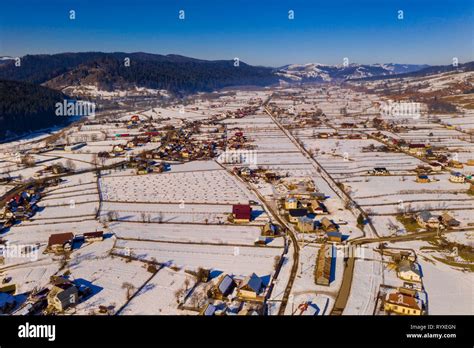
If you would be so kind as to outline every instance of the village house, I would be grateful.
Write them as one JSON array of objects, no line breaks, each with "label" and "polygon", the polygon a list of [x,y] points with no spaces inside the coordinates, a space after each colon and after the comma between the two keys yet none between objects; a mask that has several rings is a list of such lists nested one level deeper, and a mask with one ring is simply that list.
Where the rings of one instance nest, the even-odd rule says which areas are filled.
[{"label": "village house", "polygon": [[448,162],[448,166],[454,168],[458,169],[462,169],[464,167],[462,163],[458,161],[455,160],[451,160]]},{"label": "village house", "polygon": [[391,254],[392,260],[397,263],[398,263],[402,260],[408,260],[412,262],[413,262],[417,259],[415,257],[410,251],[406,250],[400,250],[399,252],[395,252],[395,253],[390,252]]},{"label": "village house", "polygon": [[290,209],[288,212],[289,221],[292,223],[298,223],[299,219],[300,218],[306,216],[308,212],[306,208],[301,208],[299,209]]},{"label": "village house", "polygon": [[202,309],[199,314],[205,316],[211,316],[215,315],[216,310],[217,308],[213,304],[207,303]]},{"label": "village house", "polygon": [[397,274],[398,277],[404,280],[414,282],[421,282],[422,274],[419,264],[406,259],[404,259],[399,262]]},{"label": "village house", "polygon": [[102,241],[104,238],[103,231],[97,231],[95,232],[90,232],[84,233],[84,241],[87,242],[91,242]]},{"label": "village house", "polygon": [[432,171],[441,171],[443,167],[441,163],[437,162],[431,162],[430,161],[429,166]]},{"label": "village house", "polygon": [[327,218],[325,217],[323,217],[320,222],[320,224],[322,228],[325,232],[334,232],[338,231],[338,229],[337,225]]},{"label": "village house", "polygon": [[54,252],[63,252],[63,251],[67,252],[72,250],[73,241],[74,239],[74,234],[70,232],[66,233],[53,234],[49,236],[48,245],[46,250]]},{"label": "village house", "polygon": [[464,183],[465,181],[465,177],[461,174],[463,173],[457,172],[451,172],[449,179],[449,181],[453,182],[454,183]]},{"label": "village house", "polygon": [[460,226],[460,222],[453,217],[447,213],[446,212],[441,215],[442,222],[445,226],[449,228],[452,227],[456,227]]},{"label": "village house", "polygon": [[329,212],[325,204],[322,202],[316,200],[312,200],[310,201],[309,202],[309,208],[311,212],[315,214],[322,215],[329,214]]},{"label": "village house", "polygon": [[125,149],[123,145],[114,145],[112,149],[112,153],[113,152],[115,156],[118,156],[124,153],[125,151]]},{"label": "village house", "polygon": [[222,274],[219,279],[217,283],[210,291],[209,297],[220,300],[228,296],[232,293],[236,286],[236,284],[234,280],[227,274]]},{"label": "village house", "polygon": [[421,300],[403,294],[398,292],[394,292],[386,295],[384,303],[384,310],[387,312],[391,312],[402,315],[422,315],[422,305]]},{"label": "village house", "polygon": [[417,214],[416,215],[416,220],[419,225],[424,228],[438,228],[440,225],[440,221],[438,217],[439,216],[435,216],[428,211],[423,211]]},{"label": "village house", "polygon": [[243,205],[233,205],[232,212],[233,222],[236,223],[246,223],[250,222],[251,218],[252,209],[250,205],[246,205],[242,204]]},{"label": "village house", "polygon": [[62,282],[64,283],[55,284],[47,296],[48,306],[52,308],[57,311],[61,312],[68,308],[77,304],[79,296],[77,287],[73,283],[69,282]]},{"label": "village house", "polygon": [[262,227],[262,235],[265,236],[271,236],[271,237],[279,235],[280,227],[277,225],[276,225],[269,222]]},{"label": "village house", "polygon": [[426,147],[425,144],[410,144],[408,148],[408,152],[411,154],[418,156],[424,156],[426,151]]},{"label": "village house", "polygon": [[427,174],[422,174],[417,176],[416,182],[421,183],[429,183],[430,181],[430,180]]},{"label": "village house", "polygon": [[239,286],[237,294],[239,298],[247,300],[263,300],[262,296],[259,296],[263,288],[263,283],[261,278],[254,273],[248,276],[243,280]]},{"label": "village house", "polygon": [[298,230],[302,232],[313,232],[315,228],[314,220],[311,218],[307,216],[303,216],[298,219],[297,226]]},{"label": "village house", "polygon": [[328,241],[330,242],[334,242],[338,243],[342,242],[342,240],[343,236],[341,232],[337,231],[332,231],[334,232],[327,232],[326,235]]},{"label": "village house", "polygon": [[294,197],[289,197],[285,199],[285,209],[288,210],[293,209],[297,209],[298,207],[298,200]]}]

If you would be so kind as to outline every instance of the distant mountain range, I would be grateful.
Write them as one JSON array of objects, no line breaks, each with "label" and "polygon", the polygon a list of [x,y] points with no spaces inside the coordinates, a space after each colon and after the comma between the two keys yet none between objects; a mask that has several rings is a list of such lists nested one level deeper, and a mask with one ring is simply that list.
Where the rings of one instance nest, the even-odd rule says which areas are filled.
[{"label": "distant mountain range", "polygon": [[[0,57],[0,78],[39,84],[58,90],[73,86],[91,86],[102,91],[127,90],[138,88],[145,88],[168,91],[175,94],[183,94],[203,91],[207,92],[226,87],[247,85],[264,86],[276,84],[282,81],[290,83],[305,82],[324,82],[383,77],[416,72],[430,67],[426,65],[404,64],[351,64],[347,66],[312,63],[300,65],[294,64],[276,68],[249,65],[241,61],[236,67],[234,60],[220,60],[210,61],[175,55],[162,55],[139,52],[133,53],[117,52],[113,53],[93,52],[83,52],[81,53],[65,53],[49,55],[27,55],[21,58],[21,67],[17,67],[12,57]],[[131,61],[128,67],[125,63],[127,58]]]},{"label": "distant mountain range", "polygon": [[[422,76],[455,70],[473,70],[474,62],[459,65],[459,67],[447,66],[432,67],[425,65],[401,64],[375,64],[371,65],[353,64],[346,66],[334,66],[315,63],[300,65],[295,64],[277,68],[252,66],[240,61],[237,66],[235,60],[222,60],[208,61],[176,55],[165,55],[142,53],[122,53],[85,52],[81,53],[65,53],[49,55],[28,55],[21,57],[21,66],[17,68],[15,59],[7,56],[0,57],[0,138],[15,134],[41,129],[65,123],[63,119],[56,117],[54,111],[55,103],[69,97],[65,94],[76,96],[75,91],[80,91],[79,98],[92,91],[90,96],[121,95],[111,91],[132,91],[136,94],[147,93],[154,95],[183,95],[203,91],[214,91],[225,87],[252,86],[267,86],[282,83],[326,82],[416,76]],[[131,64],[126,67],[127,57]]]},{"label": "distant mountain range", "polygon": [[371,65],[355,64],[351,64],[347,66],[339,65],[327,65],[316,63],[309,63],[307,64],[294,64],[284,66],[276,70],[276,74],[281,77],[292,81],[307,82],[311,81],[316,82],[328,82],[338,80],[348,80],[372,77],[377,77],[415,72],[429,67],[429,65],[399,64],[375,64]]}]

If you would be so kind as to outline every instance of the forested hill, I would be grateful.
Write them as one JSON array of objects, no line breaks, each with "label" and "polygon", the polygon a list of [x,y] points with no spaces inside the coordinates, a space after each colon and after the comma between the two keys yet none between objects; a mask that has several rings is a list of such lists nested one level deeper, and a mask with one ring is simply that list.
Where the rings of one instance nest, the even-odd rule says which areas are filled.
[{"label": "forested hill", "polygon": [[[82,85],[95,85],[100,89],[109,90],[127,88],[133,86],[157,89],[165,89],[171,92],[178,92],[191,93],[199,91],[210,91],[224,87],[248,85],[264,86],[277,83],[279,79],[274,73],[272,68],[252,66],[240,61],[236,67],[233,60],[222,60],[212,61],[202,60],[176,55],[162,55],[143,53],[116,53],[87,52],[83,53],[65,53],[50,55],[28,55],[21,58],[21,67],[16,67],[13,60],[0,65],[0,78],[37,83],[41,83],[58,90],[67,86]],[[130,65],[126,66],[125,61],[127,57],[130,61]]]},{"label": "forested hill", "polygon": [[13,81],[0,80],[0,140],[4,139],[8,136],[19,135],[24,133],[57,125],[65,125],[71,120],[66,117],[58,117],[55,113],[55,104],[69,98],[61,93],[48,88],[28,83]]}]

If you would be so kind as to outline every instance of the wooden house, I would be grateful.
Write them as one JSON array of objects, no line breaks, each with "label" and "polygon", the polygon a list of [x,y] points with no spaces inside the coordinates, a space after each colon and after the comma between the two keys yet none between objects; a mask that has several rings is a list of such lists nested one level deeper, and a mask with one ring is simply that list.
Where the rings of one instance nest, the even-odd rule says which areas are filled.
[{"label": "wooden house", "polygon": [[254,273],[248,276],[243,280],[239,286],[238,291],[238,295],[241,299],[254,300],[258,300],[259,296],[263,289],[263,283],[261,278]]},{"label": "wooden house", "polygon": [[320,222],[322,229],[326,232],[334,232],[338,231],[338,229],[337,225],[327,218],[325,217],[323,217]]},{"label": "wooden house", "polygon": [[290,209],[288,213],[290,223],[298,223],[299,219],[302,217],[306,216],[308,213],[307,209],[305,208],[302,208],[298,209]]},{"label": "wooden house", "polygon": [[314,220],[310,218],[307,216],[303,216],[298,219],[297,226],[298,230],[302,232],[313,232],[315,228]]},{"label": "wooden house", "polygon": [[52,307],[57,311],[61,312],[63,311],[71,306],[75,306],[78,302],[78,298],[79,296],[77,287],[73,284],[69,282],[64,282],[66,283],[55,284],[47,296],[48,306]]},{"label": "wooden house", "polygon": [[419,264],[406,259],[403,260],[398,264],[397,276],[402,279],[407,281],[416,282],[421,282],[422,275],[421,270]]},{"label": "wooden house", "polygon": [[447,213],[443,213],[441,216],[442,222],[446,227],[456,227],[460,226],[460,222],[453,217]]},{"label": "wooden house", "polygon": [[222,274],[219,279],[217,283],[211,290],[211,294],[210,294],[212,298],[221,300],[225,297],[226,297],[232,293],[236,286],[236,284],[234,280],[227,274]]},{"label": "wooden house", "polygon": [[330,275],[331,277],[332,257],[332,245],[323,244],[318,252],[317,260],[316,261],[316,265],[315,278],[316,284],[321,285],[329,286],[331,280]]}]

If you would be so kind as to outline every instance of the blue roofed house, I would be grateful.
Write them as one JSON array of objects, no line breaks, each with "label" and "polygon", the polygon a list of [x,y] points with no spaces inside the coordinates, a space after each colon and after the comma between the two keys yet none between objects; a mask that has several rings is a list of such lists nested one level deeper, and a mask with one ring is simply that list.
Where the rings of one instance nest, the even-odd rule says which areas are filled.
[{"label": "blue roofed house", "polygon": [[238,296],[243,299],[258,300],[263,300],[263,296],[259,296],[262,291],[263,285],[262,279],[253,273],[246,277],[242,282],[239,287],[238,292]]},{"label": "blue roofed house", "polygon": [[201,311],[200,314],[206,316],[211,316],[215,315],[216,309],[216,307],[215,306],[211,304],[207,304]]},{"label": "blue roofed house", "polygon": [[231,294],[236,286],[236,284],[234,280],[228,274],[224,274],[220,276],[219,280],[216,285],[211,291],[211,297],[215,298],[220,300],[227,296]]}]

